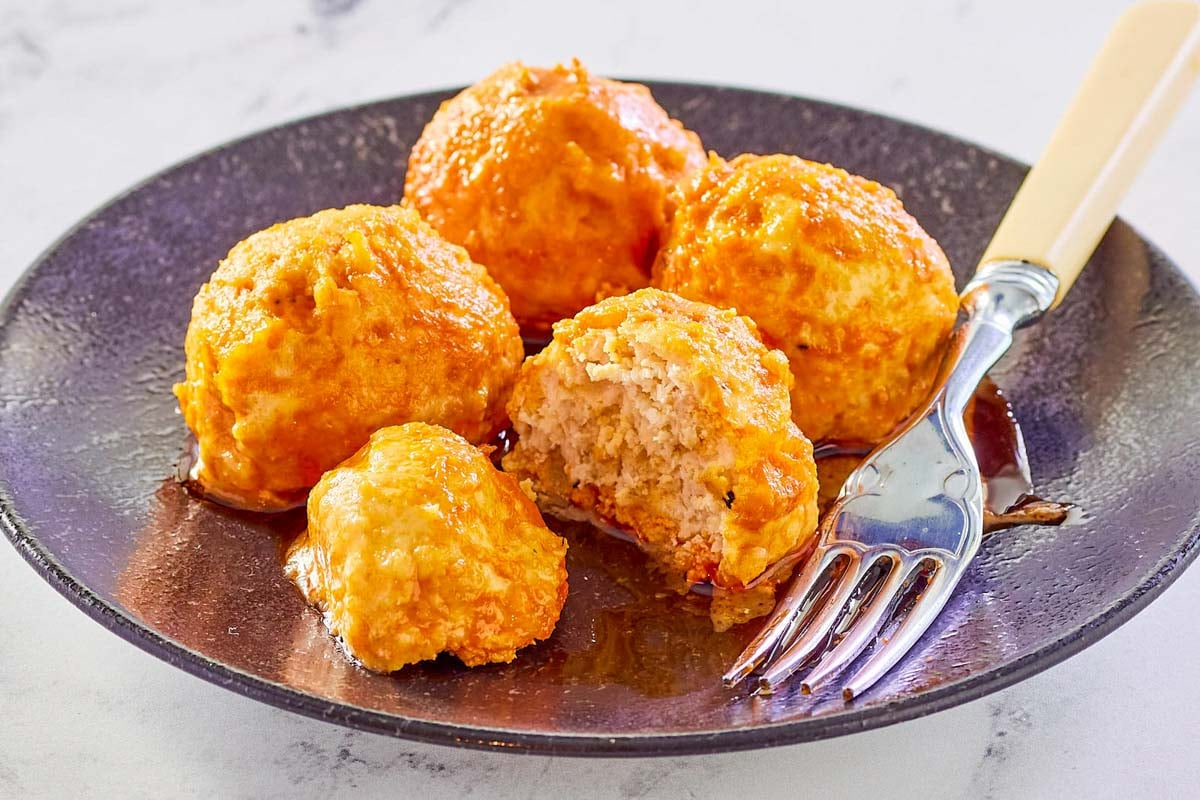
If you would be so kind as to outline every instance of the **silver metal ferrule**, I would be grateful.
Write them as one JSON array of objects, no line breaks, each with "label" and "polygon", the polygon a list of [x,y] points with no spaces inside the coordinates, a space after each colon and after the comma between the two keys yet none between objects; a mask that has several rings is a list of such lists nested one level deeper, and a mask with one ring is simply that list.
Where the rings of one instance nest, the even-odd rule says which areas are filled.
[{"label": "silver metal ferrule", "polygon": [[[984,315],[1011,329],[1019,328],[1032,323],[1051,307],[1057,294],[1059,283],[1058,277],[1044,267],[1031,262],[1016,260],[1002,260],[982,265],[964,289],[960,297],[961,305],[969,314],[973,311],[985,311]],[[979,309],[980,305],[986,305],[987,309]]]}]

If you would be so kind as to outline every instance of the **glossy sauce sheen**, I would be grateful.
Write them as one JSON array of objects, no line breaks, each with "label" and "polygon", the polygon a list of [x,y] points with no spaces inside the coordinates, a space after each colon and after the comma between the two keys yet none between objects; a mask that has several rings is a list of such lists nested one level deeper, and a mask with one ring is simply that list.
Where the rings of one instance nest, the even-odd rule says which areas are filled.
[{"label": "glossy sauce sheen", "polygon": [[[701,689],[739,654],[761,624],[755,619],[719,634],[712,630],[705,588],[684,595],[670,589],[631,540],[590,524],[545,518],[548,525],[569,540],[567,562],[570,585],[567,602],[554,635],[548,641],[520,652],[517,659],[541,679],[555,684],[622,685],[650,697],[676,696]],[[985,513],[988,532],[1023,524],[1056,525],[1068,520],[1072,506],[1040,500],[1031,494],[1027,461],[1010,404],[992,381],[984,380],[968,413],[968,426],[991,501]],[[866,448],[846,444],[819,447],[823,503],[835,496],[845,475],[857,464]],[[268,515],[233,511],[254,526],[275,531],[280,563],[287,545],[304,525],[302,511]],[[407,668],[398,674],[436,681],[437,674],[465,669],[455,659],[444,656],[435,661]],[[494,463],[512,448],[517,436],[511,429],[502,431],[491,444]],[[171,615],[173,635],[186,642],[195,635],[188,629],[187,616]],[[219,559],[220,549],[181,553],[186,558]],[[174,505],[169,481],[159,495],[169,505]],[[211,564],[195,570],[204,574],[220,573]],[[173,569],[191,573],[186,564],[176,564]],[[996,501],[1009,504],[998,510],[991,507]],[[304,616],[319,625],[316,613]]]},{"label": "glossy sauce sheen", "polygon": [[1048,501],[1034,495],[1028,458],[1012,406],[992,379],[986,377],[977,389],[966,417],[968,430],[985,485],[984,523],[986,533],[1021,525],[1058,525],[1073,521],[1078,513],[1077,507],[1069,503]]}]

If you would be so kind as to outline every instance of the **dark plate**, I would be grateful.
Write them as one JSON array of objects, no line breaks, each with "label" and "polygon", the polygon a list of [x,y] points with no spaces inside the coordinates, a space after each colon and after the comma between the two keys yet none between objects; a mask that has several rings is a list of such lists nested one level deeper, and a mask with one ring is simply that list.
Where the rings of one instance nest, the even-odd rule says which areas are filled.
[{"label": "dark plate", "polygon": [[[353,727],[438,742],[573,754],[659,754],[728,750],[812,740],[894,723],[979,697],[1046,668],[1113,630],[1160,592],[1196,554],[1200,458],[1200,370],[1191,351],[1200,336],[1200,302],[1177,268],[1125,224],[1117,222],[1062,308],[1024,335],[997,375],[1024,424],[1036,482],[1044,496],[1080,503],[1085,519],[1074,527],[1013,529],[990,538],[936,625],[896,670],[855,704],[789,692],[764,701],[722,689],[717,676],[751,631],[712,634],[696,598],[656,597],[628,548],[584,534],[572,546],[570,598],[556,634],[509,665],[467,670],[446,660],[383,677],[349,664],[279,571],[280,547],[304,522],[298,515],[269,519],[237,515],[189,497],[169,479],[186,434],[169,390],[183,372],[182,341],[194,292],[233,243],[272,222],[354,202],[388,203],[399,197],[408,148],[445,94],[428,94],[340,111],[262,133],[205,154],[150,180],[85,220],[39,260],[9,297],[0,322],[0,500],[4,529],[19,551],[60,592],[112,631],[184,670],[271,704]],[[963,281],[1024,174],[1020,165],[974,146],[893,119],[786,96],[691,85],[653,84],[655,95],[720,153],[785,151],[835,163],[890,184],[945,248]]]}]

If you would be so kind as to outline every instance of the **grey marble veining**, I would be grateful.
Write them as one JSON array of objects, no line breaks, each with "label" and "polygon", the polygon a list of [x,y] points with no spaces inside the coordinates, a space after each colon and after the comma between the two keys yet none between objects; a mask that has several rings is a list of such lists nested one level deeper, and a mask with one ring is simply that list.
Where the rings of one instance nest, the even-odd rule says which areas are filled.
[{"label": "grey marble veining", "polygon": [[[1089,3],[1085,12],[1065,4],[940,2],[833,7],[837,4],[550,3],[483,2],[386,3],[379,0],[248,3],[0,2],[0,284],[7,287],[26,264],[84,213],[142,177],[201,149],[256,129],[327,108],[472,80],[513,56],[542,63],[577,55],[599,72],[751,85],[824,97],[921,121],[1031,161],[1122,2]],[[269,708],[177,672],[97,627],[51,590],[8,547],[0,547],[0,602],[8,611],[0,633],[0,797],[63,797],[82,787],[86,796],[199,797],[417,796],[427,798],[828,796],[933,797],[1184,797],[1200,780],[1193,740],[1200,723],[1200,688],[1177,673],[1200,655],[1192,632],[1200,577],[1193,569],[1126,627],[1064,664],[1000,694],[924,719],[855,736],[772,751],[652,761],[581,761],[457,751],[347,731]],[[1126,202],[1122,213],[1198,278],[1200,245],[1193,229],[1200,201],[1200,101],[1193,99]]]}]

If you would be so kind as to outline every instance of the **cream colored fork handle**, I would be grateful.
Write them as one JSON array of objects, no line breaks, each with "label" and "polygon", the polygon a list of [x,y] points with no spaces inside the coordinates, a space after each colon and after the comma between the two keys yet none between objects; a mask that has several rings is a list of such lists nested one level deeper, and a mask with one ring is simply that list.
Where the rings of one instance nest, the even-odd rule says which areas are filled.
[{"label": "cream colored fork handle", "polygon": [[1034,262],[1052,271],[1060,279],[1056,306],[1077,277],[1115,215],[1120,200],[1179,107],[1200,71],[1200,4],[1189,2],[1145,2],[1131,8],[1119,19],[1040,158],[1020,188],[980,262],[979,271],[985,271],[989,262],[1012,259]]}]

